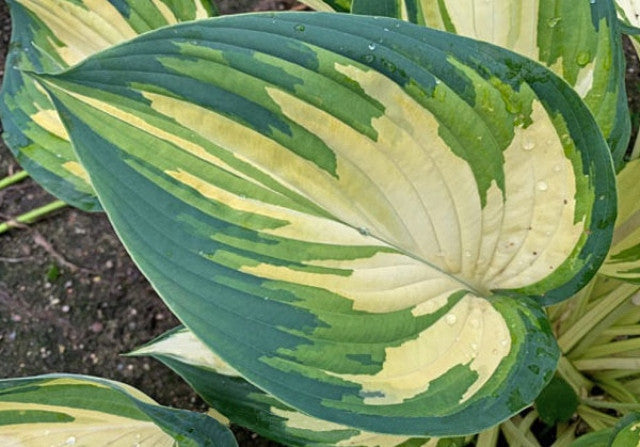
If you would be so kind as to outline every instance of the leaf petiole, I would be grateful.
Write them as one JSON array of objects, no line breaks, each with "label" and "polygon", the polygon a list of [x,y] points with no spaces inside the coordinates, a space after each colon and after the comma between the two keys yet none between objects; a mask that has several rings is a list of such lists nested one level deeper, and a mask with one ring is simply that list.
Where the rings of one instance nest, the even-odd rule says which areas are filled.
[{"label": "leaf petiole", "polygon": [[16,173],[12,175],[0,179],[0,190],[26,179],[30,175],[24,170]]},{"label": "leaf petiole", "polygon": [[67,206],[67,204],[63,201],[57,200],[41,207],[34,209],[3,223],[0,223],[0,234],[2,234],[13,228],[19,227],[22,224],[29,224],[57,210]]}]

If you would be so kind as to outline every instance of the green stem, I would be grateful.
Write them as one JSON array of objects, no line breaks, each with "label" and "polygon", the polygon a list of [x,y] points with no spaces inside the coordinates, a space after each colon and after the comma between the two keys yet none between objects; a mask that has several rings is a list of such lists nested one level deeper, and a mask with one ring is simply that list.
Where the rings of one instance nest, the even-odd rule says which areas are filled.
[{"label": "green stem", "polygon": [[499,434],[499,425],[498,425],[479,433],[476,443],[476,447],[496,447],[497,445]]},{"label": "green stem", "polygon": [[600,322],[627,300],[630,295],[636,291],[637,286],[632,284],[623,283],[609,294],[608,296],[602,299],[585,314],[579,319],[558,339],[558,343],[563,353],[567,354],[572,348]]},{"label": "green stem", "polygon": [[501,424],[501,428],[506,438],[510,445],[518,445],[522,447],[540,447],[539,443],[531,440],[526,436],[526,434],[519,430],[517,426],[511,421],[507,420]]},{"label": "green stem", "polygon": [[612,342],[600,345],[596,345],[585,351],[581,358],[583,359],[610,356],[618,354],[629,353],[640,350],[640,337],[630,339]]},{"label": "green stem", "polygon": [[9,229],[17,227],[20,224],[28,224],[32,223],[40,218],[68,205],[65,202],[58,200],[23,214],[9,221],[0,224],[0,234],[6,233]]},{"label": "green stem", "polygon": [[576,438],[575,434],[578,424],[577,422],[567,427],[561,432],[557,435],[557,439],[550,447],[569,447]]},{"label": "green stem", "polygon": [[631,325],[613,326],[608,329],[604,330],[601,335],[604,337],[632,336],[640,336],[640,325],[636,324]]},{"label": "green stem", "polygon": [[628,411],[640,411],[640,403],[622,403],[605,401],[594,399],[582,399],[582,403],[591,407],[596,408],[609,409],[618,410],[623,412]]},{"label": "green stem", "polygon": [[607,357],[609,358],[585,359],[577,360],[573,362],[575,368],[581,371],[608,370],[620,369],[621,370],[636,370],[640,369],[640,358],[634,357],[625,358],[623,357]]},{"label": "green stem", "polygon": [[558,363],[557,372],[574,390],[578,396],[584,395],[590,391],[594,384],[588,380],[572,363],[567,357],[563,355],[560,358]]},{"label": "green stem", "polygon": [[16,173],[10,176],[0,179],[0,190],[1,190],[9,186],[19,182],[23,180],[29,176],[27,172],[23,170]]},{"label": "green stem", "polygon": [[618,418],[609,415],[584,405],[579,405],[577,411],[578,415],[595,431],[606,429],[614,426],[618,422]]}]

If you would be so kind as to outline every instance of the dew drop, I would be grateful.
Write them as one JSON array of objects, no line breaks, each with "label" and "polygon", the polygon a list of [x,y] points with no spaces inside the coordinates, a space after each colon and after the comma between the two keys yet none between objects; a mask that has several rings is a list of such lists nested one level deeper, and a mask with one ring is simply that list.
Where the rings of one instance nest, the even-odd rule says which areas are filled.
[{"label": "dew drop", "polygon": [[535,146],[535,142],[531,141],[532,140],[528,140],[524,142],[523,142],[522,146],[523,150],[527,151],[531,151]]},{"label": "dew drop", "polygon": [[300,32],[304,32],[305,30],[305,26],[302,24],[298,24],[294,26],[294,30]]},{"label": "dew drop", "polygon": [[597,0],[590,0],[591,5],[592,4],[595,4]]},{"label": "dew drop", "polygon": [[508,339],[505,339],[501,340],[500,344],[504,347],[506,347],[507,346],[509,342]]},{"label": "dew drop", "polygon": [[605,195],[601,195],[597,198],[602,201],[603,200],[605,199]]},{"label": "dew drop", "polygon": [[591,56],[589,52],[585,51],[582,51],[577,54],[576,58],[576,62],[579,66],[583,67],[587,65],[591,59]]},{"label": "dew drop", "polygon": [[471,251],[467,250],[466,249],[464,253],[465,257],[471,257],[472,255]]},{"label": "dew drop", "polygon": [[558,24],[561,19],[561,17],[554,17],[549,19],[548,19],[547,23],[549,27],[553,28],[554,27]]},{"label": "dew drop", "polygon": [[66,440],[65,445],[74,445],[76,442],[76,438],[73,436],[71,436]]},{"label": "dew drop", "polygon": [[368,46],[369,50],[371,50],[372,51],[376,49],[376,44],[374,43],[370,43]]},{"label": "dew drop", "polygon": [[364,56],[364,61],[367,63],[372,63],[375,59],[374,55],[368,54]]},{"label": "dew drop", "polygon": [[472,343],[471,345],[471,349],[474,351],[477,351],[478,349],[478,345],[476,343]]},{"label": "dew drop", "polygon": [[389,29],[385,27],[384,30],[385,32],[389,32]]},{"label": "dew drop", "polygon": [[536,184],[536,189],[540,191],[547,191],[548,189],[548,184],[544,181],[538,181]]},{"label": "dew drop", "polygon": [[457,319],[456,315],[454,314],[448,314],[445,318],[446,323],[450,325],[454,325],[456,323]]},{"label": "dew drop", "polygon": [[364,236],[369,236],[370,234],[369,230],[365,227],[362,227],[358,228],[359,233]]},{"label": "dew drop", "polygon": [[631,301],[634,305],[639,306],[640,306],[640,291],[632,296]]},{"label": "dew drop", "polygon": [[433,93],[433,97],[438,100],[442,102],[446,99],[446,90],[442,88],[435,88]]}]

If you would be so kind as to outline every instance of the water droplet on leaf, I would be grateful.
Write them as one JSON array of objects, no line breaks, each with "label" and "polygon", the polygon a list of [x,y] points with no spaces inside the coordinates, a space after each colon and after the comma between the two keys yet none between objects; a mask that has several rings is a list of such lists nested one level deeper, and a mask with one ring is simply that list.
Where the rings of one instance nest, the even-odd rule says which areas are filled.
[{"label": "water droplet on leaf", "polygon": [[553,17],[549,19],[548,19],[547,23],[549,27],[553,28],[554,27],[558,24],[561,19],[561,17]]},{"label": "water droplet on leaf", "polygon": [[544,181],[538,181],[536,184],[536,189],[540,191],[547,191],[548,189],[548,184]]},{"label": "water droplet on leaf", "polygon": [[376,44],[374,43],[370,43],[368,46],[369,50],[371,50],[372,51],[376,49]]},{"label": "water droplet on leaf", "polygon": [[580,66],[582,67],[587,65],[591,59],[591,54],[587,51],[582,51],[577,54],[576,59],[576,63]]},{"label": "water droplet on leaf", "polygon": [[448,314],[445,318],[446,323],[450,325],[454,325],[456,323],[457,319],[456,315],[454,314]]},{"label": "water droplet on leaf", "polygon": [[522,147],[525,151],[529,151],[532,150],[535,146],[535,142],[534,142],[530,140],[527,140],[523,142]]},{"label": "water droplet on leaf", "polygon": [[301,32],[304,32],[305,30],[305,26],[302,24],[298,24],[294,26],[295,31]]}]

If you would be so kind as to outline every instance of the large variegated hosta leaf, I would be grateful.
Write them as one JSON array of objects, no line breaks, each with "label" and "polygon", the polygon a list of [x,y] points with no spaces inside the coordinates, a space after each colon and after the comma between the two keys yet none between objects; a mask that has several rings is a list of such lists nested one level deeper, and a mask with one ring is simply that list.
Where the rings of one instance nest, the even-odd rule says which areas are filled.
[{"label": "large variegated hosta leaf", "polygon": [[208,446],[223,447],[238,447],[231,432],[217,421],[207,415],[160,406],[141,392],[124,384],[86,376],[56,374],[26,378],[0,380],[0,445],[5,446],[104,446],[171,447],[177,446],[192,447]]},{"label": "large variegated hosta leaf", "polygon": [[330,447],[446,447],[454,447],[463,445],[463,439],[414,438],[397,435],[385,435],[367,432],[351,427],[321,420],[304,414],[284,404],[243,379],[241,375],[210,350],[189,331],[183,327],[178,327],[130,354],[138,356],[152,356],[172,369],[178,374],[209,404],[232,422],[248,428],[268,438],[289,446]]},{"label": "large variegated hosta leaf", "polygon": [[[582,97],[594,115],[612,150],[616,166],[620,167],[629,141],[630,128],[624,81],[624,57],[618,32],[615,7],[612,0],[532,0],[524,1],[502,0],[352,0],[351,12],[358,14],[381,15],[399,18],[430,27],[489,42],[517,52],[542,63],[564,78]],[[621,3],[632,3],[638,0],[617,0]]]},{"label": "large variegated hosta leaf", "polygon": [[181,25],[154,32],[94,56],[69,72],[41,78],[53,96],[102,202],[127,249],[172,309],[195,334],[250,381],[295,408],[325,420],[392,434],[443,436],[470,433],[495,424],[529,404],[552,375],[559,354],[541,305],[567,298],[594,275],[609,247],[615,212],[615,180],[609,152],[593,118],[574,91],[550,71],[518,55],[490,45],[394,20],[341,14],[301,13],[234,16]]},{"label": "large variegated hosta leaf", "polygon": [[86,173],[77,160],[67,134],[49,97],[37,81],[24,76],[21,69],[52,73],[66,69],[98,51],[151,30],[182,21],[209,17],[213,11],[209,0],[8,0],[12,18],[12,35],[0,98],[0,116],[4,130],[2,137],[22,166],[46,189],[54,195],[73,205],[86,210],[99,210],[100,206]]},{"label": "large variegated hosta leaf", "polygon": [[601,273],[610,276],[636,283],[640,283],[640,158],[628,163],[618,175],[618,201],[619,205],[618,212],[612,245],[608,256],[601,269]]}]

